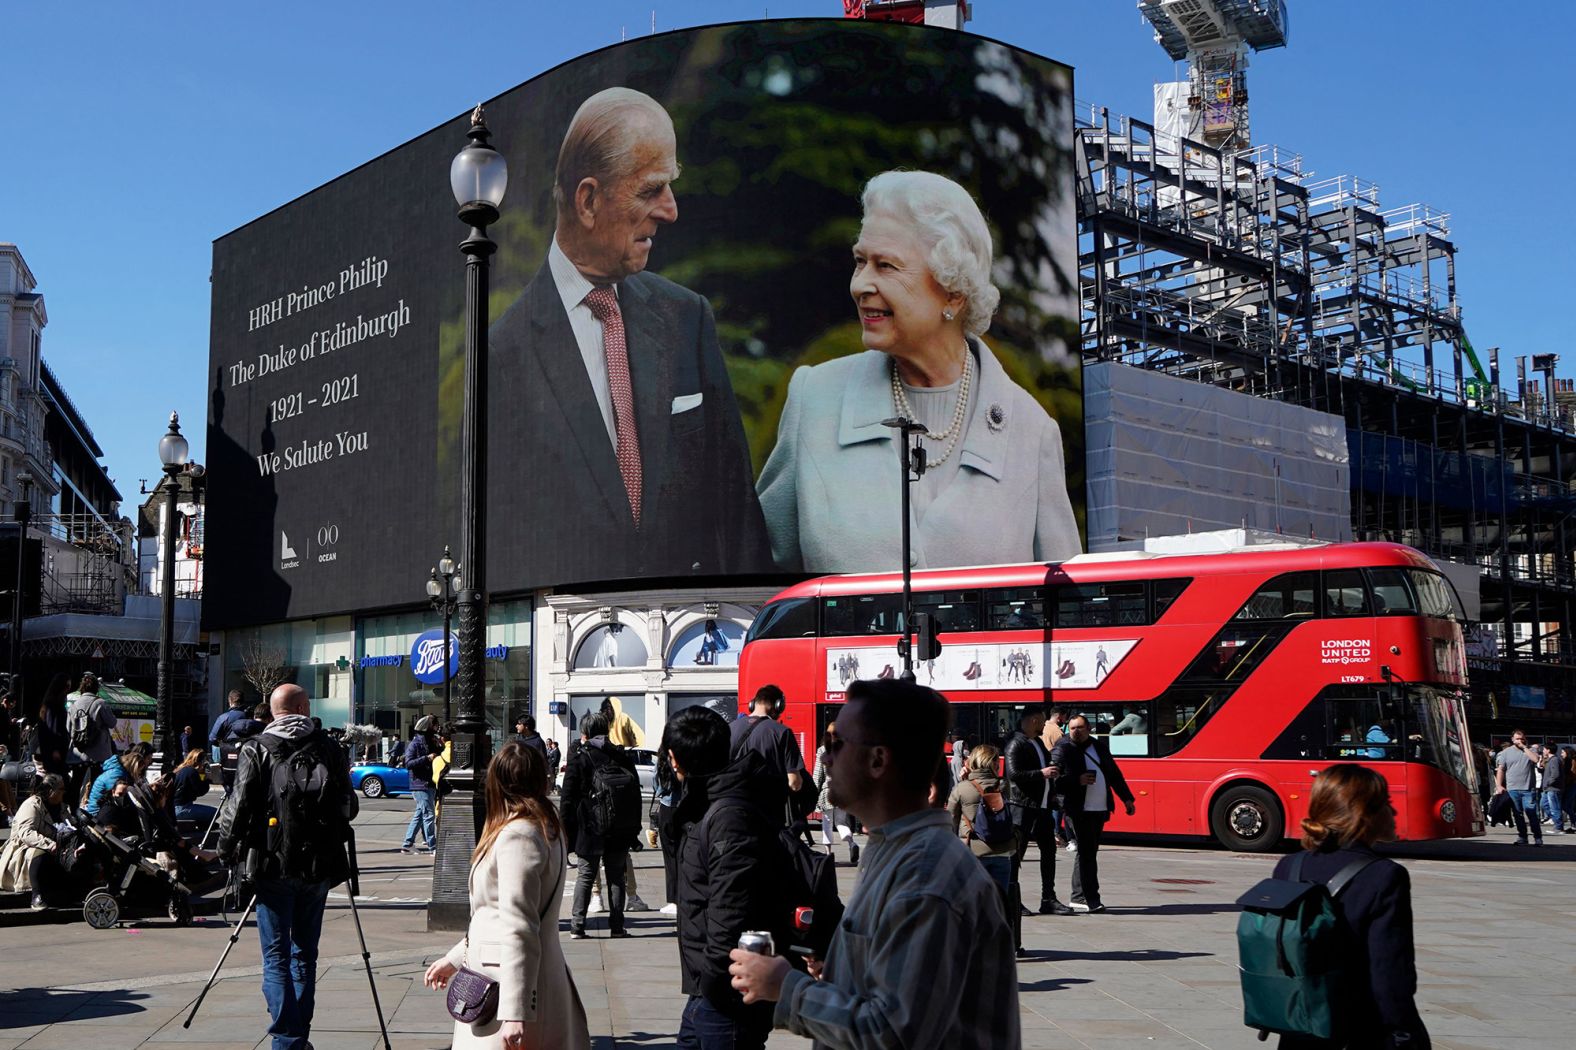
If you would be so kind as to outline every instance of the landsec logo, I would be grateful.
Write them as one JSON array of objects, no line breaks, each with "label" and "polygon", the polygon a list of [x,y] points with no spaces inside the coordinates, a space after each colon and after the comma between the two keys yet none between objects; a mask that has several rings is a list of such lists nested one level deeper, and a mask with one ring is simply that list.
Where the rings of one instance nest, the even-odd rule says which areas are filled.
[{"label": "landsec logo", "polygon": [[[445,676],[443,633],[442,629],[432,629],[418,636],[413,644],[410,656],[411,665],[414,676],[420,681],[427,684],[442,684]],[[451,633],[447,664],[447,673],[451,678],[458,673],[458,634]]]}]

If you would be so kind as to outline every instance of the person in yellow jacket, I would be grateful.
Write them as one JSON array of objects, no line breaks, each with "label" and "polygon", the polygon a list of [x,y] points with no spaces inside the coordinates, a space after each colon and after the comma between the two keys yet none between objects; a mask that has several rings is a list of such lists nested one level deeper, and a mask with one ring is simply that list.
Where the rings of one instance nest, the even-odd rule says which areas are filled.
[{"label": "person in yellow jacket", "polygon": [[639,725],[624,711],[618,698],[604,698],[601,708],[602,713],[609,717],[610,723],[608,738],[610,742],[625,747],[644,747],[644,735]]},{"label": "person in yellow jacket", "polygon": [[453,727],[449,724],[443,724],[438,731],[442,746],[440,753],[433,758],[432,767],[432,778],[436,791],[435,816],[441,817],[441,811],[444,797],[449,791],[443,776],[452,764],[452,747]]}]

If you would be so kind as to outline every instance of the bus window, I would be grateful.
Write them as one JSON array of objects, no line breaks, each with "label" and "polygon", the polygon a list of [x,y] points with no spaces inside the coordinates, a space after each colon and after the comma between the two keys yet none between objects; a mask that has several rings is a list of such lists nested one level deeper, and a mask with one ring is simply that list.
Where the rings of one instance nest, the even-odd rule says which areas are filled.
[{"label": "bus window", "polygon": [[1042,587],[1026,588],[1005,588],[986,591],[987,630],[1010,630],[1039,629],[1045,627],[1045,593]]},{"label": "bus window", "polygon": [[1257,591],[1236,614],[1235,619],[1246,620],[1313,618],[1316,614],[1315,596],[1319,573],[1306,571],[1283,574],[1272,579]]},{"label": "bus window", "polygon": [[1153,608],[1151,622],[1158,621],[1192,581],[1186,578],[1155,580],[1151,585]]},{"label": "bus window", "polygon": [[1081,715],[1088,720],[1093,734],[1105,738],[1112,755],[1124,756],[1149,756],[1149,705],[1141,703],[1099,703],[1075,705],[1069,708],[1070,715]]},{"label": "bus window", "polygon": [[1155,721],[1156,753],[1162,756],[1173,754],[1181,750],[1212,717],[1234,690],[1233,686],[1172,686],[1156,702]]},{"label": "bus window", "polygon": [[1146,587],[1140,582],[1059,586],[1054,589],[1054,624],[1062,628],[1142,625],[1148,622]]},{"label": "bus window", "polygon": [[914,594],[915,613],[927,612],[937,617],[939,631],[970,631],[979,629],[979,591],[943,591]]},{"label": "bus window", "polygon": [[794,598],[770,603],[763,608],[751,625],[746,640],[746,644],[757,639],[811,637],[816,636],[816,620],[814,600],[809,598]]},{"label": "bus window", "polygon": [[1274,651],[1290,629],[1290,625],[1278,624],[1228,626],[1222,629],[1200,653],[1177,680],[1183,683],[1231,683],[1239,686],[1257,666]]},{"label": "bus window", "polygon": [[1419,596],[1422,615],[1460,621],[1464,619],[1457,604],[1453,588],[1441,575],[1421,570],[1407,570]]},{"label": "bus window", "polygon": [[1376,615],[1393,614],[1417,615],[1418,610],[1417,602],[1404,570],[1395,568],[1376,568],[1368,570],[1374,601],[1374,611]]},{"label": "bus window", "polygon": [[1327,758],[1369,761],[1398,760],[1406,758],[1402,733],[1405,722],[1405,705],[1396,698],[1388,688],[1377,691],[1371,687],[1357,689],[1348,694],[1338,689],[1326,690]]},{"label": "bus window", "polygon": [[823,599],[822,613],[823,635],[830,637],[900,633],[902,598],[900,594],[878,594],[873,595],[843,596]]},{"label": "bus window", "polygon": [[1365,616],[1370,614],[1362,570],[1352,569],[1325,571],[1324,578],[1325,617]]}]

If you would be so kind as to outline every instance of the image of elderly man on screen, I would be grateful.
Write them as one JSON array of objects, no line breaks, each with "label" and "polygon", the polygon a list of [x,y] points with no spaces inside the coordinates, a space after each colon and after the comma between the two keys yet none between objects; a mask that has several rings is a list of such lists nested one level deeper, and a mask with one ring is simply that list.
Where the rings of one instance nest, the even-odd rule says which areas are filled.
[{"label": "image of elderly man on screen", "polygon": [[969,192],[945,177],[922,171],[889,171],[873,178],[862,193],[863,216],[849,288],[867,351],[795,371],[791,380],[774,448],[757,484],[776,562],[782,569],[831,572],[897,569],[901,550],[896,436],[882,421],[900,415],[924,424],[928,471],[913,485],[911,530],[915,568],[1064,559],[1080,553],[1080,539],[1066,486],[1062,438],[1056,423],[1030,394],[1011,379],[981,338],[1001,297],[991,280],[993,247],[987,222]]},{"label": "image of elderly man on screen", "polygon": [[503,386],[494,411],[493,475],[497,524],[520,541],[498,551],[500,578],[536,584],[768,570],[771,562],[740,416],[717,341],[712,309],[704,297],[647,271],[655,240],[679,215],[672,184],[679,174],[673,123],[661,104],[641,92],[616,86],[583,101],[562,140],[555,172],[556,229],[551,246],[536,276],[490,331],[492,362]]}]

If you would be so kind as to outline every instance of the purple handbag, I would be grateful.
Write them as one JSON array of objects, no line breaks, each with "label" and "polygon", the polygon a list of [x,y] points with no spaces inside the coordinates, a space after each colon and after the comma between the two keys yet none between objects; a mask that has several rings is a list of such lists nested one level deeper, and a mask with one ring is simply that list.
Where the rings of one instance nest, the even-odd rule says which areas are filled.
[{"label": "purple handbag", "polygon": [[499,986],[497,981],[465,966],[461,966],[451,978],[447,989],[446,1004],[449,1013],[455,1020],[472,1025],[487,1025],[495,1018],[499,1003]]}]

